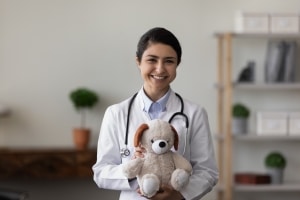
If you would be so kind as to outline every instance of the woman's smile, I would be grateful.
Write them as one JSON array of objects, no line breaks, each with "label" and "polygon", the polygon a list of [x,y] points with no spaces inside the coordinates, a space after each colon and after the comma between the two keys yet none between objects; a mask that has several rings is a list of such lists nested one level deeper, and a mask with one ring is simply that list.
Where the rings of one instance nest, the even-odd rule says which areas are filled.
[{"label": "woman's smile", "polygon": [[153,79],[160,80],[168,79],[166,78],[169,76],[162,76],[154,75],[150,75]]}]

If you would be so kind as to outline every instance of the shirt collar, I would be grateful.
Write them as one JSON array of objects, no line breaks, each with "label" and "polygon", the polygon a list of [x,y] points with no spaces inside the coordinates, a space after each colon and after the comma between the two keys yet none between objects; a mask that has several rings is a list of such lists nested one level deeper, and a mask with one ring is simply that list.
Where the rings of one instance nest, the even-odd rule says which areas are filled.
[{"label": "shirt collar", "polygon": [[[148,113],[151,105],[153,104],[151,103],[155,103],[145,94],[144,89],[142,89],[142,93],[141,91],[143,102],[144,102],[144,106],[143,110]],[[169,89],[167,93],[157,101],[155,102],[158,103],[159,103],[162,109],[162,111],[165,111],[166,109],[166,105],[169,97],[171,93],[171,89]]]}]

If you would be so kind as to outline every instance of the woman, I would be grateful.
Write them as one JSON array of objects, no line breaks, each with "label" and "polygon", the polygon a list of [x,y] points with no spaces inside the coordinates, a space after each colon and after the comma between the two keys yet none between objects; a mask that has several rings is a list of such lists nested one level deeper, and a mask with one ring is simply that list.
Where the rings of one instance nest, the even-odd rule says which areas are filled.
[{"label": "woman", "polygon": [[[143,149],[133,147],[133,139],[136,129],[143,123],[152,119],[158,118],[167,121],[169,121],[173,114],[178,112],[183,108],[183,113],[175,115],[170,123],[174,126],[179,135],[179,145],[178,152],[186,158],[192,164],[193,170],[189,183],[182,191],[175,191],[170,186],[162,185],[161,192],[155,195],[152,199],[176,200],[189,199],[199,199],[211,190],[217,182],[218,177],[208,119],[205,109],[195,104],[176,95],[170,87],[171,82],[176,78],[176,71],[181,59],[181,47],[179,42],[175,36],[169,31],[163,28],[153,28],[145,33],[140,39],[137,47],[136,60],[139,69],[144,82],[143,86],[136,95],[118,104],[108,107],[106,111],[103,119],[98,142],[97,163],[93,166],[94,176],[94,180],[100,188],[121,190],[120,199],[127,200],[146,199],[138,193],[138,185],[136,180],[128,180],[122,173],[122,164],[138,156],[143,157]],[[128,133],[128,139],[125,138]],[[130,154],[123,155],[130,152]]]}]

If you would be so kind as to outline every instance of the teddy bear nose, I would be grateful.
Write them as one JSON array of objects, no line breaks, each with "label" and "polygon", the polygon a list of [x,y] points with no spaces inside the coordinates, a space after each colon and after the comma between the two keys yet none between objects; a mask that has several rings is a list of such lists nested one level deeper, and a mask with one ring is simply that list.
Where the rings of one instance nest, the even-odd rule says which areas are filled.
[{"label": "teddy bear nose", "polygon": [[166,145],[166,143],[162,141],[159,143],[159,147],[164,148]]}]

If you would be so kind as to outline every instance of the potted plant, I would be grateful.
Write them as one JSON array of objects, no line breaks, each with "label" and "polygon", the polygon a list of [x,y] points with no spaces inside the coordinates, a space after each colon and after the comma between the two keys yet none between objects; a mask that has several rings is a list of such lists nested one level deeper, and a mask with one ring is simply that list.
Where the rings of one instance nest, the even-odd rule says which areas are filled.
[{"label": "potted plant", "polygon": [[232,114],[233,118],[232,119],[232,133],[234,134],[238,134],[247,133],[248,123],[248,118],[250,115],[250,111],[248,107],[241,103],[235,103],[232,107]]},{"label": "potted plant", "polygon": [[79,127],[73,129],[73,136],[75,145],[77,149],[82,150],[87,148],[89,142],[90,134],[90,129],[86,127],[86,114],[88,109],[90,109],[95,106],[98,101],[98,95],[93,91],[89,89],[85,88],[78,88],[72,91],[71,90],[69,97],[77,111],[80,113],[80,118],[81,118]]},{"label": "potted plant", "polygon": [[271,183],[274,184],[282,184],[283,180],[283,173],[284,169],[286,166],[286,160],[284,156],[280,152],[276,152],[270,152],[265,158],[265,165],[269,174],[270,174],[271,178]]}]

